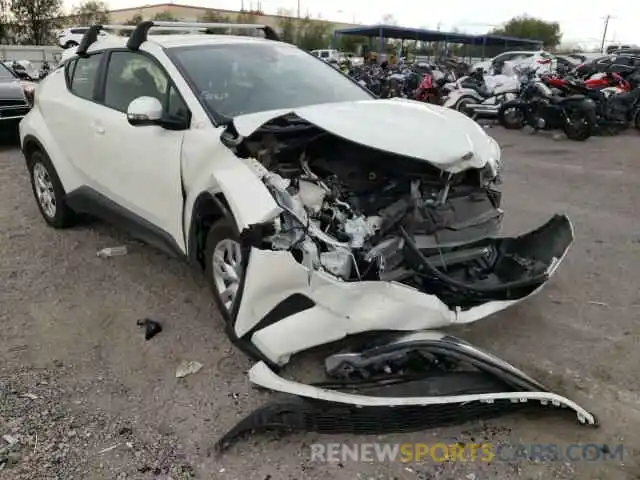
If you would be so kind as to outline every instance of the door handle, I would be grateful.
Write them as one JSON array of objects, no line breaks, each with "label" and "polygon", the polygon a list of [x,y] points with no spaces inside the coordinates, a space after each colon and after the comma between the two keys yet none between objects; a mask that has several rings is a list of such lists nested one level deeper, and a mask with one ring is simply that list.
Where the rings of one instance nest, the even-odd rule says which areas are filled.
[{"label": "door handle", "polygon": [[97,134],[102,135],[106,132],[105,131],[104,127],[98,124],[93,124],[93,128],[96,133]]}]

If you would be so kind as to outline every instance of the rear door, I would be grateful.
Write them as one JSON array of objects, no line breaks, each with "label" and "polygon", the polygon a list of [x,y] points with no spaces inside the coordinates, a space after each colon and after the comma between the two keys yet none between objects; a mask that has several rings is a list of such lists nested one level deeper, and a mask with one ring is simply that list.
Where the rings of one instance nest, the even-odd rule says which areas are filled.
[{"label": "rear door", "polygon": [[91,170],[92,166],[90,159],[93,153],[92,141],[96,138],[90,126],[101,113],[101,108],[96,102],[96,89],[102,63],[105,57],[105,53],[94,53],[85,58],[77,58],[70,61],[63,69],[58,69],[51,73],[39,88],[49,91],[38,97],[38,105],[61,155],[66,155],[67,159],[88,182],[93,176]]}]

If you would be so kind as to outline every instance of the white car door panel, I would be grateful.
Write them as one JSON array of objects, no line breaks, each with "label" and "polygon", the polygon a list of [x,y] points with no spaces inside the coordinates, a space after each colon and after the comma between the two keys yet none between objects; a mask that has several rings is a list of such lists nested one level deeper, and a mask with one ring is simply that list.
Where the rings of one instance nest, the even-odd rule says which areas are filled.
[{"label": "white car door panel", "polygon": [[93,138],[93,131],[91,127],[92,120],[100,115],[102,107],[93,102],[94,83],[97,77],[98,67],[103,55],[99,54],[77,60],[77,66],[72,65],[69,71],[69,89],[67,89],[64,70],[57,70],[51,73],[40,88],[63,93],[43,94],[38,106],[47,120],[47,125],[54,139],[66,155],[66,159],[81,176],[87,179],[87,183],[92,183],[93,173],[87,160],[89,156],[86,140]]},{"label": "white car door panel", "polygon": [[134,214],[141,217],[168,233],[180,247],[184,249],[182,226],[181,151],[184,132],[166,130],[159,126],[134,126],[130,125],[125,114],[107,107],[101,107],[100,117],[92,123],[95,149],[91,156],[92,170],[98,180],[94,186],[98,191]]},{"label": "white car door panel", "polygon": [[95,189],[127,210],[147,221],[170,235],[181,249],[185,252],[185,242],[182,225],[183,199],[181,181],[181,150],[185,131],[166,129],[158,125],[133,126],[128,121],[126,112],[131,101],[142,96],[154,96],[164,105],[166,116],[188,118],[186,107],[164,71],[151,57],[136,52],[116,51],[110,53],[102,105],[95,105],[99,110],[88,122],[94,150],[90,155],[91,171]]}]

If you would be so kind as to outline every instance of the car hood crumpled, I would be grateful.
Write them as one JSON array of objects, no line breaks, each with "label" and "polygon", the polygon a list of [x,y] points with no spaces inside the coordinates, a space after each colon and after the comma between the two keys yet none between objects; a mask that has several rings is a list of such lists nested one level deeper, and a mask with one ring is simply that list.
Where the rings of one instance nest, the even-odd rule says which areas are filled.
[{"label": "car hood crumpled", "polygon": [[239,134],[246,137],[271,120],[292,113],[330,133],[356,143],[380,150],[424,161],[444,171],[455,173],[472,168],[482,168],[489,162],[495,168],[500,161],[500,146],[475,121],[454,110],[405,99],[383,99],[322,104],[289,109],[274,110],[236,116],[232,121]]}]

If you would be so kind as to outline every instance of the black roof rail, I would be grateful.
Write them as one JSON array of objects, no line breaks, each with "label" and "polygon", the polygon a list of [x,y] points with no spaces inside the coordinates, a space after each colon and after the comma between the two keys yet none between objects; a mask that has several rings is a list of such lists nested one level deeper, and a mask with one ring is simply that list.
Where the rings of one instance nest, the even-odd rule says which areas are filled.
[{"label": "black roof rail", "polygon": [[161,21],[148,20],[140,23],[136,26],[127,43],[127,48],[134,50],[138,50],[142,44],[147,40],[149,30],[153,27],[185,29],[201,29],[210,34],[212,30],[221,29],[232,29],[263,30],[266,39],[277,41],[281,40],[274,29],[266,25],[254,24],[214,23]]},{"label": "black roof rail", "polygon": [[103,30],[134,30],[136,27],[125,25],[92,25],[83,36],[76,50],[76,54],[82,57],[87,56],[87,51],[90,46],[97,41],[99,33]]},{"label": "black roof rail", "polygon": [[94,25],[89,27],[88,31],[84,34],[76,50],[76,54],[81,57],[86,56],[88,48],[97,41],[98,36],[99,32],[103,29],[103,25]]}]

